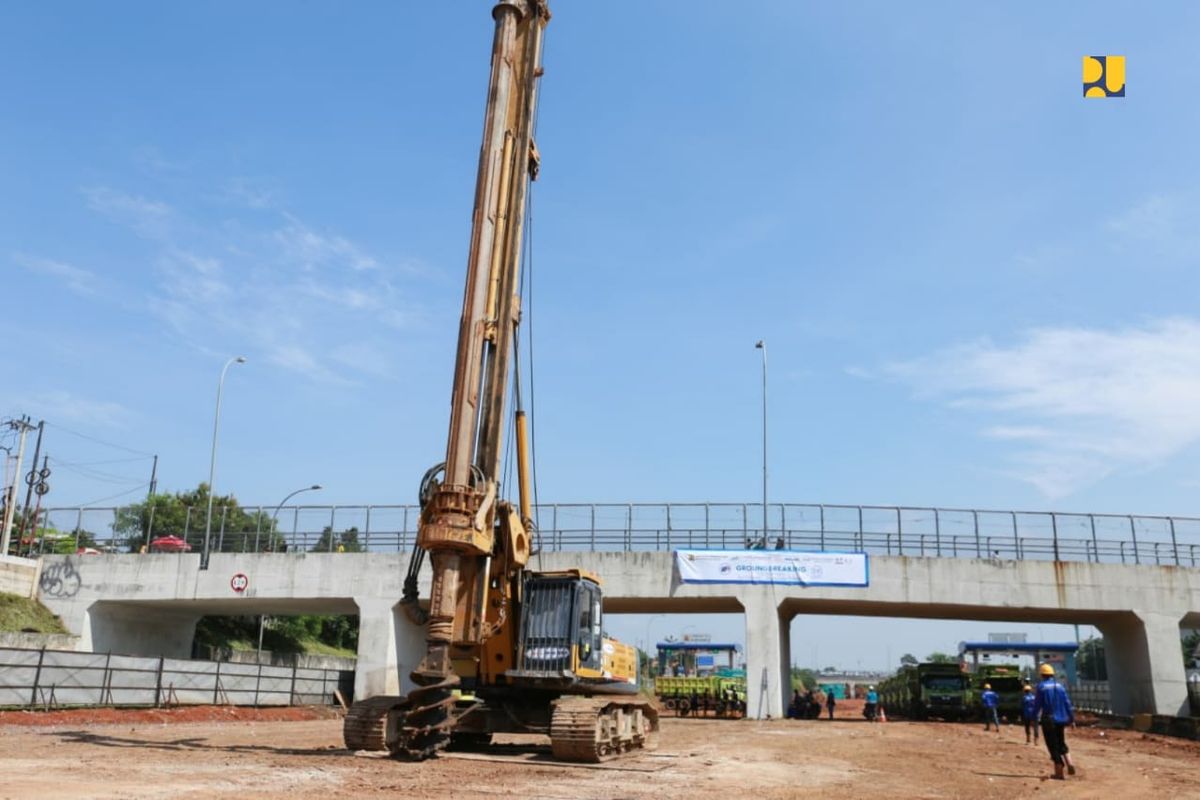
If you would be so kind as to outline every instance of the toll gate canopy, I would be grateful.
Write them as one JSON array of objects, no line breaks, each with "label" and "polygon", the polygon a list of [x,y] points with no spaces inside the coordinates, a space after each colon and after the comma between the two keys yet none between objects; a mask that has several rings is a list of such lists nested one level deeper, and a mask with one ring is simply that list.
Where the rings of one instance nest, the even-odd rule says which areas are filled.
[{"label": "toll gate canopy", "polygon": [[657,642],[658,674],[663,676],[676,675],[693,675],[728,674],[735,671],[734,666],[735,655],[740,649],[739,645],[732,643],[688,642]]},{"label": "toll gate canopy", "polygon": [[[1013,663],[1030,667],[1030,676],[1036,676],[1036,667],[1044,662],[1053,665],[1057,675],[1074,685],[1078,680],[1076,656],[1079,646],[1076,642],[1043,643],[1037,642],[974,642],[964,641],[959,644],[959,660],[971,672],[975,672],[982,665],[1005,663]],[[1024,658],[1032,662],[1021,663]]]}]

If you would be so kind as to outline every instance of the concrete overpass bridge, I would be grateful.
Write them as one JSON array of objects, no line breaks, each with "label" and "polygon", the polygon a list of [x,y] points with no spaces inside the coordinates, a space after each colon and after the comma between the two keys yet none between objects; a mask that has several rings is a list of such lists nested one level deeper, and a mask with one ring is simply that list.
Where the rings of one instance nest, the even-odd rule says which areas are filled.
[{"label": "concrete overpass bridge", "polygon": [[[544,550],[531,565],[535,569],[585,568],[605,577],[605,610],[610,613],[743,613],[745,621],[749,712],[755,716],[783,714],[787,691],[790,622],[797,613],[1093,624],[1104,634],[1112,704],[1117,713],[1186,714],[1188,700],[1180,644],[1180,627],[1200,627],[1200,570],[1187,563],[1176,541],[1165,564],[1137,556],[1152,563],[1023,559],[963,554],[958,558],[914,555],[871,555],[868,587],[833,587],[684,583],[663,540],[658,548],[566,551]],[[407,674],[423,653],[422,635],[396,609],[409,554],[396,552],[294,553],[213,552],[205,570],[199,554],[43,556],[38,595],[81,639],[80,648],[145,655],[188,656],[197,620],[207,614],[358,613],[360,621],[357,697],[408,690]],[[1083,548],[1069,551],[1101,557],[1114,551]],[[429,576],[425,572],[422,591],[427,595]],[[674,540],[669,545],[702,544]]]}]

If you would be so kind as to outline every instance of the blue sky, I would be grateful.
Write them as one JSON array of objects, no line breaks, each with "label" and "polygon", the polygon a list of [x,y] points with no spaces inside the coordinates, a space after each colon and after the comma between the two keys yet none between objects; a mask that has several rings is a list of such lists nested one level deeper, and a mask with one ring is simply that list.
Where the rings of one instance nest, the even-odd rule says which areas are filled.
[{"label": "blue sky", "polygon": [[[539,142],[544,166],[534,194],[535,326],[539,492],[544,501],[754,500],[760,493],[758,338],[770,346],[772,498],[797,502],[888,503],[1192,514],[1200,473],[1200,357],[1197,106],[1189,101],[1200,10],[1191,4],[741,3],[642,3],[634,15],[607,4],[559,2],[547,35]],[[51,422],[45,447],[61,462],[49,500],[58,506],[142,491],[149,461],[95,464],[132,456],[66,433],[67,429],[160,456],[160,488],[187,489],[206,477],[216,376],[229,355],[248,356],[227,380],[217,489],[269,505],[296,487],[319,481],[325,503],[410,502],[423,469],[441,459],[491,33],[487,1],[452,3],[8,4],[1,13],[0,256],[7,312],[0,321],[13,379],[0,386],[0,416],[28,413]],[[1127,98],[1082,100],[1079,58],[1091,52],[1128,56]]]}]

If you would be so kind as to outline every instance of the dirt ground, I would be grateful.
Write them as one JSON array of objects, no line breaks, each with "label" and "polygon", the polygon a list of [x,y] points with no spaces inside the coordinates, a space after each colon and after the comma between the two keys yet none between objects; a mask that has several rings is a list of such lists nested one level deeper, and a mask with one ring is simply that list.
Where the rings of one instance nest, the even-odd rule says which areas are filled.
[{"label": "dirt ground", "polygon": [[355,755],[341,749],[340,722],[325,710],[240,711],[192,709],[182,712],[103,712],[99,723],[82,714],[39,717],[37,726],[21,711],[0,720],[0,798],[125,798],[280,797],[321,799],[384,796],[411,798],[652,798],[656,800],[707,798],[890,798],[1200,798],[1200,743],[1086,726],[1069,733],[1068,740],[1080,767],[1079,775],[1063,783],[1047,780],[1050,763],[1043,748],[1025,745],[1022,730],[1007,726],[999,736],[973,724],[891,722],[873,725],[849,715],[834,721],[741,721],[664,719],[656,751],[597,767],[551,763],[539,737],[505,737],[492,754],[456,754],[423,763],[401,763],[369,754]]}]

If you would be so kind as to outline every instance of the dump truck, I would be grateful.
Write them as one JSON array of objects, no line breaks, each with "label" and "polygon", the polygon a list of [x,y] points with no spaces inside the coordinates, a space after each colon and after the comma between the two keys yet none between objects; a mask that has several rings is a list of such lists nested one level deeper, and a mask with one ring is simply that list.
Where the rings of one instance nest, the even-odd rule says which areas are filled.
[{"label": "dump truck", "polygon": [[945,720],[960,720],[967,715],[967,700],[970,688],[970,680],[957,663],[939,663],[928,662],[915,665],[906,665],[894,676],[881,683],[879,690],[881,703],[889,714],[897,714],[913,719],[939,718]]},{"label": "dump truck", "polygon": [[[682,716],[725,718],[740,718],[746,714],[746,682],[744,670],[734,669],[734,658],[740,646],[732,643],[714,643],[706,641],[667,641],[657,643],[657,676],[654,680],[654,693],[661,707]],[[720,660],[726,661],[724,665],[717,665]]]},{"label": "dump truck", "polygon": [[[399,604],[406,617],[425,628],[425,655],[409,676],[416,687],[405,696],[357,697],[344,719],[343,736],[348,749],[388,750],[395,757],[416,760],[432,757],[452,746],[485,747],[495,732],[548,734],[555,759],[593,763],[647,747],[658,726],[656,708],[639,695],[636,650],[604,634],[602,577],[577,568],[543,573],[528,568],[537,535],[531,504],[532,473],[517,342],[523,310],[520,279],[528,192],[541,164],[534,136],[538,84],[542,76],[543,37],[551,15],[546,0],[498,0],[492,11],[495,27],[461,318],[459,324],[445,459],[428,470],[419,484],[420,520]],[[513,431],[517,492],[500,483],[506,432]],[[418,580],[428,558],[432,587],[428,599],[421,598]]]},{"label": "dump truck", "polygon": [[984,684],[989,684],[999,697],[998,714],[1011,720],[1020,719],[1023,691],[1026,681],[1022,678],[1020,666],[1013,664],[981,664],[970,674],[971,684],[968,700],[968,708],[973,716],[982,720],[984,712],[981,698]]},{"label": "dump truck", "polygon": [[675,712],[678,716],[688,716],[722,718],[742,718],[746,712],[746,684],[744,676],[729,676],[711,675],[702,677],[687,677],[659,676],[654,681],[655,695],[664,709]]}]

